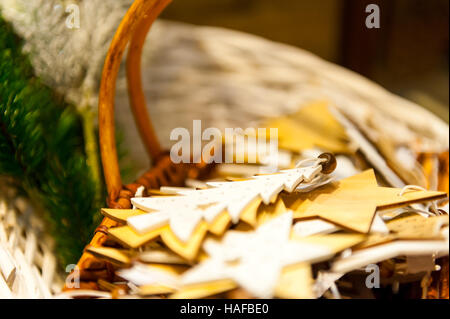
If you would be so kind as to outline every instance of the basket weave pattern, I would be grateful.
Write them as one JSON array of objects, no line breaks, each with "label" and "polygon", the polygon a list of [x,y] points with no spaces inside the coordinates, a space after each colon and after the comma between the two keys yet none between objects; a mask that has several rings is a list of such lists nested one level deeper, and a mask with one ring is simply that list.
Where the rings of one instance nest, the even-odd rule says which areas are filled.
[{"label": "basket weave pattern", "polygon": [[50,298],[61,289],[62,280],[56,272],[57,262],[52,249],[52,241],[43,231],[43,224],[25,198],[18,196],[13,189],[5,189],[0,189],[0,298]]}]

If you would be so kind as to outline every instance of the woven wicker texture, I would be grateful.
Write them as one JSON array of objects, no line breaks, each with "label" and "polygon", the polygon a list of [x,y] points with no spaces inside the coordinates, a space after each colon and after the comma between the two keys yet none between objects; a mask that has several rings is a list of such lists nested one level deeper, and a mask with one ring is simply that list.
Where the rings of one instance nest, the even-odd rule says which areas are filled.
[{"label": "woven wicker texture", "polygon": [[61,289],[62,282],[61,275],[56,273],[56,260],[52,251],[52,240],[43,233],[42,221],[36,216],[35,212],[26,199],[20,196],[12,189],[6,189],[2,186],[0,190],[0,298],[50,298]]}]

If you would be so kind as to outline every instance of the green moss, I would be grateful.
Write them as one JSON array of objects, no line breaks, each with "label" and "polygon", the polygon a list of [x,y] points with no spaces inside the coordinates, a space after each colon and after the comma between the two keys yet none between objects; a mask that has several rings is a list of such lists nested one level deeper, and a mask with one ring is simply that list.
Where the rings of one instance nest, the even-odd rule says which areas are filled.
[{"label": "green moss", "polygon": [[67,104],[35,76],[28,57],[22,54],[22,42],[14,33],[11,27],[0,17],[0,175],[7,175],[16,178],[35,204],[42,212],[50,232],[55,239],[57,253],[61,266],[77,262],[85,246],[93,235],[93,230],[99,222],[99,208],[104,204],[98,199],[99,177],[94,177],[88,164],[83,137],[83,127],[82,118],[73,106]]}]

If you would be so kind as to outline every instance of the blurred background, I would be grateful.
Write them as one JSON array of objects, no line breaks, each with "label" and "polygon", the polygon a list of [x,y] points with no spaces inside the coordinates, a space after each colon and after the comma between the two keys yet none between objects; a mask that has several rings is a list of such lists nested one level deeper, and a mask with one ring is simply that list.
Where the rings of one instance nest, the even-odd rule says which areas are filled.
[{"label": "blurred background", "polygon": [[[419,0],[318,0],[313,1],[271,0],[184,0],[173,2],[163,14],[164,18],[201,25],[218,26],[251,33],[273,40],[297,46],[310,51],[325,59],[360,73],[385,87],[389,90],[424,106],[448,122],[449,116],[449,75],[448,71],[449,55],[449,0]],[[380,6],[381,27],[377,30],[364,27],[367,14],[365,9],[371,2]]]}]

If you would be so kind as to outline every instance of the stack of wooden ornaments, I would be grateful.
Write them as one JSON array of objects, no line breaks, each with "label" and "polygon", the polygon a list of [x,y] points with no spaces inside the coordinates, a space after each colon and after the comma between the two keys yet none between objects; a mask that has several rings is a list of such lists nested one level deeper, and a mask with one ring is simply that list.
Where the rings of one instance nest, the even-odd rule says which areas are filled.
[{"label": "stack of wooden ornaments", "polygon": [[[134,209],[102,209],[103,215],[120,224],[108,230],[108,241],[101,247],[88,246],[86,252],[113,265],[115,275],[113,281],[97,280],[98,286],[103,292],[91,295],[127,298],[202,298],[206,297],[243,298],[384,298],[395,296],[410,298],[440,298],[448,296],[448,243],[448,191],[430,191],[418,185],[391,186],[386,176],[399,176],[393,169],[387,172],[370,162],[375,159],[352,147],[352,139],[330,106],[325,103],[315,103],[302,107],[298,114],[268,121],[267,127],[279,127],[279,147],[278,172],[263,175],[269,161],[260,155],[256,164],[219,164],[209,181],[188,180],[185,188],[163,187],[159,190],[140,189],[132,200]],[[436,184],[442,190],[448,175],[442,167],[436,171]],[[376,149],[376,144],[369,144],[368,149]],[[333,151],[336,155],[321,152],[325,150]],[[425,165],[418,166],[430,174]]]}]

